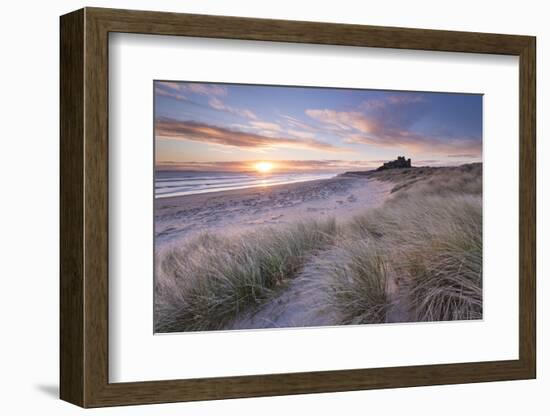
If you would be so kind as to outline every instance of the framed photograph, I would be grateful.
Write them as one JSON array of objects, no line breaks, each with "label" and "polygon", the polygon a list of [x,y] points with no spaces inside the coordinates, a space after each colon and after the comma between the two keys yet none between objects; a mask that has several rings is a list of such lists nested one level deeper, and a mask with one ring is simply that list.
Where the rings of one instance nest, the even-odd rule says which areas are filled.
[{"label": "framed photograph", "polygon": [[83,407],[92,407],[526,379],[536,378],[535,287],[535,111],[535,37],[91,8],[61,16],[61,213],[60,398]]}]

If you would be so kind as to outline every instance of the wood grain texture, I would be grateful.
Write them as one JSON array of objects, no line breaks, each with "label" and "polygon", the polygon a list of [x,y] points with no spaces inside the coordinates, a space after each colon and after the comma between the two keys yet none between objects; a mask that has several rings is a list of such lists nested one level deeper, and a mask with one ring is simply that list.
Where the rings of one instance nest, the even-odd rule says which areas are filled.
[{"label": "wood grain texture", "polygon": [[85,162],[84,183],[85,188],[84,203],[85,218],[84,223],[85,242],[84,271],[85,275],[84,288],[86,296],[84,308],[85,316],[84,329],[86,336],[84,360],[86,364],[85,383],[85,406],[96,401],[108,379],[108,214],[108,38],[108,32],[102,29],[98,20],[93,18],[89,13],[85,12],[86,17],[85,50],[84,54],[86,65],[84,69],[85,93],[84,158]]},{"label": "wood grain texture", "polygon": [[219,16],[140,11],[129,11],[110,9],[87,8],[86,11],[108,31],[117,32],[216,38],[321,44],[428,50],[497,54],[507,54],[518,55],[528,43],[530,38],[526,36],[516,36],[496,34],[401,28],[344,24],[330,24],[326,23]]},{"label": "wood grain texture", "polygon": [[[534,37],[350,25],[105,9],[87,8],[62,17],[61,22],[61,397],[69,402],[88,407],[311,393],[534,378],[536,373],[535,284],[535,41]],[[109,383],[108,378],[108,115],[108,32],[117,32],[287,42],[514,55],[520,56],[520,267],[519,274],[520,296],[520,355],[519,360],[335,371],[127,383]]]},{"label": "wood grain texture", "polygon": [[520,200],[519,215],[520,255],[519,262],[520,298],[519,302],[520,306],[519,332],[520,338],[520,359],[529,370],[532,377],[536,378],[536,216],[536,41],[534,37],[523,50],[520,55],[520,101],[519,105],[520,123],[520,141],[519,145],[520,159],[520,175],[519,188]]},{"label": "wood grain texture", "polygon": [[78,11],[61,19],[60,26],[60,164],[60,341],[60,398],[79,405],[84,405],[83,379],[85,372],[83,357],[84,341],[84,322],[83,307],[84,301],[83,278],[84,233],[83,226],[83,199],[84,195],[83,178],[84,165],[83,150],[84,116],[83,112],[84,104],[84,11]]}]

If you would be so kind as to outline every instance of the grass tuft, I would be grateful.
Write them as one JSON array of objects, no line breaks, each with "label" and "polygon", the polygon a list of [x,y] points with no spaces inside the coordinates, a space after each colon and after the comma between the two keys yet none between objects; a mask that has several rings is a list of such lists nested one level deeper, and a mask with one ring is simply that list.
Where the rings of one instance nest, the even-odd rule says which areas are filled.
[{"label": "grass tuft", "polygon": [[381,208],[369,210],[347,222],[337,225],[335,220],[302,222],[279,228],[263,228],[247,234],[221,237],[211,234],[201,235],[181,247],[175,247],[159,256],[155,292],[155,331],[172,332],[222,329],[242,314],[274,297],[288,282],[297,277],[306,277],[322,300],[322,308],[331,310],[340,321],[333,324],[356,324],[407,321],[432,321],[478,319],[482,318],[482,168],[480,163],[452,168],[425,168],[399,169],[372,174],[371,178],[395,183],[392,195]]},{"label": "grass tuft", "polygon": [[386,260],[370,240],[346,240],[338,243],[338,245],[316,261],[312,268],[317,277],[315,280],[323,294],[323,306],[337,311],[341,324],[354,324],[377,323],[385,322],[386,314],[390,301],[386,290],[388,273]]},{"label": "grass tuft", "polygon": [[338,230],[334,219],[323,222],[310,221],[283,228],[267,228],[239,236],[229,237],[220,237],[210,234],[201,235],[187,245],[169,250],[161,259],[156,281],[155,331],[160,332],[171,332],[221,329],[226,324],[248,308],[257,305],[273,294],[274,290],[296,276],[306,261],[307,256],[331,243]]}]

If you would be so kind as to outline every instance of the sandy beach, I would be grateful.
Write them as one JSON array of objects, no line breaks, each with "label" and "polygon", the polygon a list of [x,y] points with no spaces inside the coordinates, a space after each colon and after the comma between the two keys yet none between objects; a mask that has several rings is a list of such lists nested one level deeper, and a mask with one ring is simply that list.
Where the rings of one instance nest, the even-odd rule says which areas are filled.
[{"label": "sandy beach", "polygon": [[335,218],[339,221],[345,220],[358,213],[364,212],[365,209],[378,207],[384,202],[393,186],[391,183],[357,177],[339,176],[335,178],[288,184],[165,198],[155,199],[155,235],[156,249],[160,250],[167,245],[178,244],[190,237],[204,231],[231,233],[239,232],[265,225],[287,224],[299,220]]},{"label": "sandy beach", "polygon": [[472,164],[458,167],[434,168],[424,167],[349,174],[327,179],[273,186],[156,199],[156,253],[158,272],[156,283],[156,330],[162,332],[327,326],[349,324],[478,319],[482,316],[481,287],[481,188],[481,164]]},{"label": "sandy beach", "polygon": [[[338,223],[344,223],[352,217],[369,209],[381,206],[390,194],[393,184],[364,177],[338,176],[333,178],[296,183],[164,198],[155,199],[155,231],[156,255],[161,259],[164,252],[174,247],[183,247],[195,236],[206,231],[219,236],[237,235],[250,230],[260,229],[265,226],[277,227],[302,221],[335,218]],[[322,304],[322,294],[318,285],[312,285],[307,273],[301,273],[284,291],[258,308],[253,308],[225,325],[225,329],[296,327],[330,325],[337,320],[334,310],[327,310]]]}]

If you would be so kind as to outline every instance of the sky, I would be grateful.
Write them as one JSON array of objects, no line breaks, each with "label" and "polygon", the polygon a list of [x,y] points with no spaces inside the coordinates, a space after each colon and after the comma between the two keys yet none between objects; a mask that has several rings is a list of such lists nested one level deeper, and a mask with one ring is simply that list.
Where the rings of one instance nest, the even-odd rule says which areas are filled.
[{"label": "sky", "polygon": [[482,143],[482,95],[328,88],[155,81],[155,163],[158,170],[241,171],[254,170],[255,166],[266,167],[274,171],[343,171],[375,168],[384,162],[402,156],[412,159],[413,166],[444,166],[481,161]]}]

